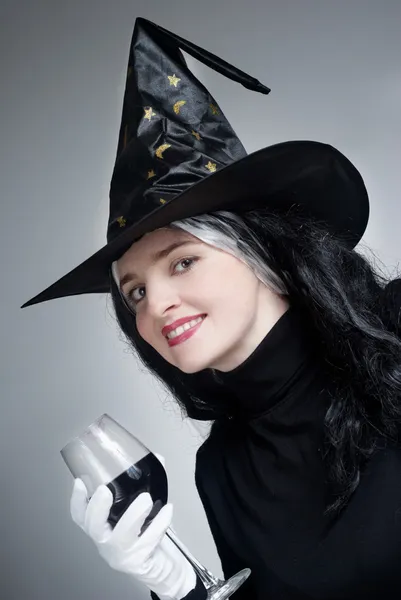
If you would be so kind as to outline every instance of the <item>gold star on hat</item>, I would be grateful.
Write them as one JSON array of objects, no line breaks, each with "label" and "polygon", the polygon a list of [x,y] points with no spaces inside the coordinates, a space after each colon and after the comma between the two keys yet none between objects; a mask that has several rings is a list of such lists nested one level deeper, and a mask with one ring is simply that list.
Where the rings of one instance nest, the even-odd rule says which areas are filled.
[{"label": "gold star on hat", "polygon": [[119,223],[120,227],[124,227],[126,224],[126,219],[122,216],[121,216],[117,218],[117,222]]},{"label": "gold star on hat", "polygon": [[177,87],[178,82],[182,80],[174,75],[176,74],[171,75],[173,76],[168,76],[169,82],[170,80],[170,85],[174,85],[172,86]]},{"label": "gold star on hat", "polygon": [[156,116],[156,113],[154,113],[152,107],[148,107],[150,108],[144,108],[145,114],[144,118],[149,120],[150,121],[152,117],[152,116]]}]

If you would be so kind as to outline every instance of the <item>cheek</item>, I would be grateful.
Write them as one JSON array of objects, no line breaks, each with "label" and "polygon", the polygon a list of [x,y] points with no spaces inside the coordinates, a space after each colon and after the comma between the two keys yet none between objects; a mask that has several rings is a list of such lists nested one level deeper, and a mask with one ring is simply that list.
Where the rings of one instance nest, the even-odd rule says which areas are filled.
[{"label": "cheek", "polygon": [[238,268],[238,264],[233,266],[236,268],[226,269],[213,284],[215,292],[214,295],[223,312],[232,318],[233,314],[237,318],[250,313],[254,308],[257,296],[258,285],[258,281],[252,272],[244,268]]},{"label": "cheek", "polygon": [[163,339],[159,332],[155,331],[153,320],[149,318],[137,316],[136,325],[137,330],[141,338],[151,346],[159,352],[161,343],[163,346]]},{"label": "cheek", "polygon": [[149,343],[149,327],[146,322],[146,319],[140,315],[136,315],[136,327],[139,334],[145,341]]}]

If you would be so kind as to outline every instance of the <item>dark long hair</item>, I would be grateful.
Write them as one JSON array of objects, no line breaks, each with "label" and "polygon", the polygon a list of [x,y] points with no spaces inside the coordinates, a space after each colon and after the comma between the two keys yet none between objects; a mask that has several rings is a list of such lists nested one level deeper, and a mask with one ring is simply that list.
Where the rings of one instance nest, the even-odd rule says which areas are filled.
[{"label": "dark long hair", "polygon": [[[244,212],[231,221],[226,213],[212,213],[216,229],[224,230],[229,220],[230,231],[236,230],[236,239],[284,282],[290,303],[302,312],[322,350],[325,366],[335,388],[325,419],[325,462],[335,498],[326,509],[327,513],[337,514],[358,486],[362,469],[367,460],[382,443],[398,443],[400,439],[401,419],[401,279],[390,279],[382,273],[365,257],[328,232],[324,225],[306,217],[295,207],[290,211],[284,212],[261,209]],[[111,294],[118,323],[130,346],[143,364],[167,389],[177,401],[184,415],[198,419],[217,420],[228,416],[230,403],[225,391],[215,380],[211,368],[192,374],[186,374],[168,363],[138,335],[134,315],[127,310],[114,281],[111,277]]]}]

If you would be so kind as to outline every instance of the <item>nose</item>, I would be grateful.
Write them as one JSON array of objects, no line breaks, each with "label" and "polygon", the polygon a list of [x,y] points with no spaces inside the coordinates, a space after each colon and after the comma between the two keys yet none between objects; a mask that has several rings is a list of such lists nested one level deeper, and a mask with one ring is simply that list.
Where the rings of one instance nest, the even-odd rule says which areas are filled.
[{"label": "nose", "polygon": [[147,310],[149,315],[156,319],[159,319],[165,315],[169,310],[177,308],[181,303],[179,295],[176,289],[171,283],[166,281],[162,282],[154,282],[151,284],[148,283],[146,290]]}]

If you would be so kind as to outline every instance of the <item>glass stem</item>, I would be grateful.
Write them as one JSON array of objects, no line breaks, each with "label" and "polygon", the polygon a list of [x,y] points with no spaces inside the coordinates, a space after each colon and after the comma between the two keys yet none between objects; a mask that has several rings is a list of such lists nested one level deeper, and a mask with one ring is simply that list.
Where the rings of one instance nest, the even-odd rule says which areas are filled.
[{"label": "glass stem", "polygon": [[198,561],[197,561],[185,546],[179,539],[172,528],[169,527],[166,534],[187,559],[193,567],[196,572],[207,590],[214,586],[223,583],[220,579],[216,577]]}]

